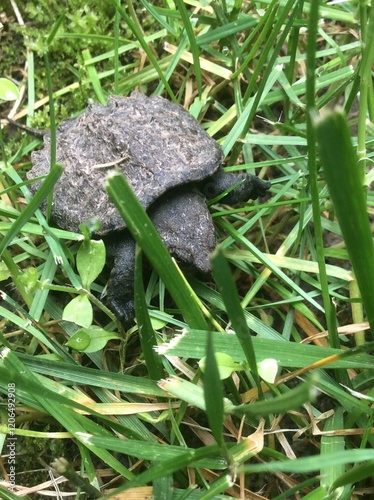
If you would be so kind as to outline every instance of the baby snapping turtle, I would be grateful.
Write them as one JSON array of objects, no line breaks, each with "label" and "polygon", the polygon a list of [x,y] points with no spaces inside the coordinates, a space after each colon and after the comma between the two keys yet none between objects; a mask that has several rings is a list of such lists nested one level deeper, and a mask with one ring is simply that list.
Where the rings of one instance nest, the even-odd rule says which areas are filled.
[{"label": "baby snapping turtle", "polygon": [[[127,230],[123,220],[110,200],[104,187],[104,181],[109,169],[118,168],[123,172],[143,207],[147,210],[159,234],[173,256],[206,274],[210,269],[209,255],[216,245],[214,227],[206,201],[235,186],[224,198],[225,203],[237,203],[262,196],[271,185],[252,175],[228,173],[221,168],[223,153],[220,147],[185,109],[159,96],[149,97],[134,91],[129,98],[110,96],[107,106],[96,104],[90,105],[86,111],[76,119],[63,121],[57,131],[56,161],[66,168],[55,187],[52,213],[53,223],[66,230],[77,231],[81,223],[93,217],[100,218],[101,227],[97,234],[106,238],[108,254],[113,262],[107,290],[108,305],[126,327],[134,319],[133,286],[135,242]],[[29,179],[47,174],[50,167],[50,136],[45,135],[43,149],[32,154],[33,167],[28,174]],[[30,188],[35,191],[40,183],[33,183]]]}]

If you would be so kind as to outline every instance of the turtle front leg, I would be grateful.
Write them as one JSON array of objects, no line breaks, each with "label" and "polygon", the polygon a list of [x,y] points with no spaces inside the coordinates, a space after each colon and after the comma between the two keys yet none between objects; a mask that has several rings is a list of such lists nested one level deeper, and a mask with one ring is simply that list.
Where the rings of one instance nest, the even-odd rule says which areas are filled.
[{"label": "turtle front leg", "polygon": [[130,327],[134,320],[135,311],[134,308],[134,280],[135,258],[135,242],[131,236],[127,233],[115,233],[109,237],[106,242],[109,263],[113,262],[108,283],[107,292],[107,298],[108,306],[120,321],[125,328]]},{"label": "turtle front leg", "polygon": [[254,200],[265,195],[266,191],[270,188],[271,183],[263,180],[251,174],[230,172],[226,172],[221,167],[217,172],[204,183],[202,187],[202,191],[206,198],[210,199],[214,198],[225,191],[229,189],[236,184],[241,183],[232,190],[224,197],[222,201],[229,204],[234,204],[246,201],[250,199]]}]

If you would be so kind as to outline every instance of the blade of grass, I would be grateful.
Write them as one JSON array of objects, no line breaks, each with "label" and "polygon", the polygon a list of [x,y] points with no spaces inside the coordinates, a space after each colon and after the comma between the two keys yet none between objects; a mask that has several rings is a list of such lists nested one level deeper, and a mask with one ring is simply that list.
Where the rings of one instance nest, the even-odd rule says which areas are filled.
[{"label": "blade of grass", "polygon": [[[320,151],[321,160],[334,208],[352,263],[353,268],[361,293],[372,335],[374,336],[374,249],[370,224],[368,220],[365,192],[362,182],[360,171],[357,164],[357,157],[353,149],[346,117],[342,111],[337,110],[328,112],[324,117],[314,119],[314,124]],[[363,338],[357,338],[356,341],[363,342]]]},{"label": "blade of grass", "polygon": [[262,81],[260,88],[257,92],[254,97],[250,98],[247,103],[241,114],[225,139],[222,145],[223,150],[225,155],[228,155],[232,148],[239,138],[241,136],[245,135],[245,130],[247,125],[253,118],[258,108],[262,101],[270,91],[278,77],[278,75],[281,71],[281,67],[276,67],[271,70],[267,76],[267,79]]},{"label": "blade of grass", "polygon": [[122,391],[132,394],[144,395],[158,397],[165,397],[165,393],[157,387],[156,383],[148,379],[134,376],[108,372],[99,372],[95,369],[91,368],[86,368],[79,365],[71,365],[58,361],[52,361],[42,357],[19,354],[16,356],[33,372],[52,377],[56,377],[62,380],[71,382],[77,385],[88,385],[94,387],[101,387],[109,390]]},{"label": "blade of grass", "polygon": [[[186,448],[174,445],[167,445],[164,443],[153,443],[136,440],[121,440],[115,437],[90,436],[88,441],[98,447],[125,454],[144,460],[149,460],[161,462],[167,460],[177,459],[182,456],[187,452],[193,452],[194,448]],[[227,466],[222,458],[214,457],[213,453],[212,457],[202,458],[195,466],[217,469],[223,469]],[[218,451],[218,445],[211,445],[212,450]]]},{"label": "blade of grass", "polygon": [[[2,252],[2,261],[6,267],[15,284],[17,284],[17,288],[20,294],[29,308],[32,303],[32,296],[29,292],[27,288],[22,282],[21,277],[21,273],[15,261],[12,256],[11,252],[5,248]],[[4,301],[4,296],[2,298]]]},{"label": "blade of grass", "polygon": [[[186,34],[181,39],[178,47],[174,53],[173,52],[173,57],[170,62],[168,66],[164,71],[165,77],[168,81],[170,79],[175,71],[178,64],[185,51],[185,47],[187,46],[188,38]],[[164,84],[160,81],[158,85],[153,94],[155,95],[159,95],[164,91]],[[167,50],[167,46],[171,45],[164,41],[164,50]]]},{"label": "blade of grass", "polygon": [[178,33],[174,26],[171,25],[167,20],[167,15],[175,17],[176,11],[172,9],[166,9],[162,10],[160,7],[156,7],[151,4],[146,0],[140,0],[145,9],[150,13],[159,24],[165,28],[170,35],[177,37]]},{"label": "blade of grass", "polygon": [[[52,78],[52,73],[50,65],[50,59],[48,49],[47,49],[44,55],[48,95],[50,122],[50,167],[51,169],[55,166],[56,162],[56,122],[55,115],[54,98]],[[48,192],[47,203],[46,215],[47,221],[50,221],[52,212],[53,194],[53,188]],[[61,15],[57,21],[55,27],[57,27],[62,22],[63,16]],[[55,35],[57,31],[52,30],[51,35]],[[49,40],[48,38],[50,44],[53,39],[50,35]]]},{"label": "blade of grass", "polygon": [[[221,40],[224,39],[231,53],[232,66],[236,65],[237,62],[241,60],[241,53],[239,45],[238,40],[241,34],[241,31],[239,27],[234,25],[234,28],[236,28],[232,34],[223,34]],[[211,5],[216,17],[217,23],[225,28],[229,24],[229,16],[226,4],[223,2],[212,2]],[[251,76],[249,69],[247,64],[243,69],[243,76],[246,81],[250,80]],[[248,15],[243,18],[248,20],[252,17]]]},{"label": "blade of grass", "polygon": [[[294,271],[300,271],[306,273],[312,273],[318,275],[319,271],[318,264],[317,262],[301,260],[301,259],[294,257],[286,257],[282,255],[263,253],[264,256],[275,265],[281,268]],[[351,271],[337,266],[338,265],[326,264],[326,270],[329,277],[336,277],[348,283],[354,281]],[[259,263],[260,261],[256,256],[244,250],[234,250],[232,251],[224,251],[225,257],[233,261],[233,262],[241,260],[253,263]]]},{"label": "blade of grass", "polygon": [[[212,73],[212,74],[228,80],[230,80],[232,74],[231,70],[224,67],[215,63],[204,57],[200,57],[199,60],[200,67],[205,71]],[[181,48],[184,47],[183,38],[182,41],[182,47],[179,45],[178,47],[167,42],[164,43],[164,50],[176,56],[179,55],[180,59],[186,61],[192,65],[194,63],[192,53],[186,50],[181,50]],[[175,66],[175,59],[173,63]]]},{"label": "blade of grass", "polygon": [[[367,26],[362,21],[362,39],[363,53],[359,72],[360,78],[360,90],[358,128],[358,137],[357,152],[362,183],[364,183],[366,168],[366,137],[368,106],[373,97],[372,80],[372,69],[374,61],[374,3],[370,5],[369,20]],[[369,116],[373,120],[373,115]],[[366,10],[366,6],[362,8]]]},{"label": "blade of grass", "polygon": [[[9,486],[6,490],[4,487],[0,486],[0,497],[4,500],[19,500],[20,496],[13,493],[12,494],[11,487],[12,487],[11,483],[9,483]],[[23,496],[22,498],[26,500],[33,500],[28,496]]]},{"label": "blade of grass", "polygon": [[[320,310],[323,310],[321,306],[306,292],[299,286],[284,272],[275,265],[274,265],[272,261],[266,257],[266,254],[262,253],[257,247],[246,238],[240,234],[226,221],[222,220],[220,224],[225,230],[229,234],[237,241],[246,246],[247,249],[262,263],[267,267],[267,272],[270,273],[270,271],[273,273],[308,302]],[[263,282],[261,280],[258,286],[262,286]],[[250,291],[254,293],[254,289]],[[246,302],[248,302],[247,298]]]},{"label": "blade of grass", "polygon": [[[321,441],[321,447],[320,451],[321,455],[334,452],[338,453],[340,452],[344,452],[345,446],[344,436],[338,435],[332,435],[322,436]],[[338,465],[332,463],[328,466],[320,469],[321,479],[321,486],[326,489],[330,488],[334,481],[344,473],[344,467],[342,464]],[[335,408],[334,415],[327,420],[324,425],[324,431],[344,430],[343,408],[339,406]]]},{"label": "blade of grass", "polygon": [[63,21],[67,12],[68,11],[64,9],[60,14],[57,19],[52,28],[47,38],[46,42],[47,46],[50,46],[54,39],[57,33],[57,32]]},{"label": "blade of grass", "polygon": [[354,449],[350,450],[346,450],[343,452],[330,453],[323,456],[319,455],[315,455],[310,457],[303,457],[296,460],[276,461],[272,461],[265,464],[253,464],[240,467],[237,473],[242,472],[252,473],[268,471],[279,471],[295,473],[302,473],[318,471],[323,467],[327,467],[333,463],[336,465],[354,463],[361,461],[370,460],[374,460],[374,449],[368,449],[362,450],[360,449]]},{"label": "blade of grass", "polygon": [[[84,62],[84,65],[88,65],[100,63],[106,60],[115,58],[115,51],[114,49],[93,57],[90,59]],[[139,48],[139,43],[136,41],[130,41],[126,39],[121,38],[120,41],[123,42],[127,42],[119,47],[118,48],[118,56],[126,53],[135,49]],[[164,30],[160,30],[145,36],[144,37],[144,41],[147,43],[153,42],[157,40],[166,36],[167,32]],[[82,35],[69,33],[65,33],[58,36],[60,38],[74,39],[82,37]],[[105,40],[113,42],[113,37],[105,37]],[[110,74],[115,74],[115,67]],[[103,73],[100,73],[99,76],[103,77]],[[119,66],[118,70],[122,69]]]},{"label": "blade of grass", "polygon": [[204,395],[207,415],[210,428],[217,443],[220,447],[224,449],[223,429],[224,409],[222,384],[220,378],[214,351],[212,335],[210,332],[207,339],[206,358],[206,364],[204,376]]},{"label": "blade of grass", "polygon": [[201,96],[202,92],[202,74],[201,70],[199,57],[200,55],[200,51],[196,41],[196,39],[191,22],[190,21],[190,17],[187,11],[184,1],[180,0],[175,0],[177,7],[182,19],[184,27],[186,31],[188,37],[193,58],[194,73],[195,73],[198,95]]},{"label": "blade of grass", "polygon": [[316,143],[315,130],[312,124],[312,114],[315,109],[315,79],[316,57],[316,44],[319,21],[319,1],[314,1],[311,5],[308,23],[307,58],[306,64],[307,68],[306,89],[307,117],[308,162],[309,179],[312,202],[312,207],[316,249],[323,302],[326,320],[328,327],[330,345],[333,347],[339,347],[339,340],[336,329],[331,319],[331,306],[324,252],[323,247],[323,235],[320,211],[321,211],[319,195],[317,163],[316,158]]},{"label": "blade of grass", "polygon": [[72,485],[79,491],[84,492],[89,498],[96,499],[102,498],[102,493],[89,482],[87,478],[83,477],[75,471],[75,468],[65,458],[61,457],[54,460],[51,465],[52,468],[56,474],[64,476],[69,482]]},{"label": "blade of grass", "polygon": [[[120,29],[120,15],[117,8],[115,12],[114,25],[114,42],[113,55],[114,77],[114,93],[117,94],[119,93],[119,51]],[[120,0],[118,0],[118,5],[120,5]]]},{"label": "blade of grass", "polygon": [[230,414],[234,414],[238,416],[247,415],[264,416],[268,416],[273,414],[286,413],[289,411],[297,409],[307,402],[309,402],[314,399],[315,395],[314,387],[318,381],[316,376],[312,376],[307,381],[299,383],[297,387],[289,390],[282,394],[273,398],[254,403],[244,404],[237,406],[231,405],[226,408],[226,412]]},{"label": "blade of grass", "polygon": [[62,346],[57,341],[41,328],[37,328],[32,324],[33,318],[19,305],[12,299],[3,292],[3,300],[18,312],[18,314],[13,313],[7,308],[0,306],[0,315],[24,331],[29,333],[53,352],[66,361],[71,362],[72,358],[64,346]]},{"label": "blade of grass", "polygon": [[[340,387],[336,381],[329,377],[327,373],[321,371],[321,377],[319,383],[319,389],[324,393],[336,400],[346,411],[346,427],[350,428],[351,422],[347,421],[351,419],[354,424],[360,427],[367,427],[367,415],[369,415],[371,420],[373,416],[373,411],[370,407],[368,402],[359,400],[348,392]],[[373,441],[372,437],[370,443],[373,448]]]},{"label": "blade of grass", "polygon": [[[86,64],[85,65],[87,69],[89,80],[94,90],[99,102],[104,105],[106,105],[106,98],[103,92],[98,74],[94,65],[92,64],[88,64],[87,61],[91,59],[91,55],[88,49],[84,49],[82,52],[83,59]],[[117,73],[115,68],[115,77]]]},{"label": "blade of grass", "polygon": [[[320,15],[324,18],[341,21],[350,24],[355,24],[354,12],[353,10],[348,12],[338,8],[334,6],[330,6],[325,4],[323,4]],[[303,14],[309,14],[311,9],[311,2],[305,2],[304,7]],[[286,6],[287,0],[280,0],[279,4],[282,7]],[[261,0],[261,4],[266,4],[266,5],[270,4],[272,0]]]},{"label": "blade of grass", "polygon": [[141,473],[134,479],[129,481],[115,490],[111,492],[110,496],[104,498],[112,498],[122,492],[131,488],[142,486],[153,481],[157,478],[162,477],[187,467],[195,461],[203,459],[212,455],[217,455],[217,446],[207,446],[194,450],[190,450],[179,457],[175,457],[172,459],[166,460],[150,467],[145,471]]},{"label": "blade of grass", "polygon": [[[301,382],[295,389],[289,389],[284,393],[276,396],[272,399],[263,400],[254,403],[234,405],[230,400],[225,400],[224,411],[225,415],[247,415],[266,416],[271,414],[282,413],[295,409],[314,398],[314,387],[318,376],[314,375],[305,382]],[[174,377],[161,382],[160,385],[163,389],[177,397],[203,410],[207,410],[204,395],[204,391],[200,386],[194,385],[190,382]]]},{"label": "blade of grass", "polygon": [[352,484],[361,480],[373,477],[374,464],[374,460],[370,460],[370,461],[362,463],[358,465],[354,466],[349,470],[336,479],[336,481],[332,484],[331,489],[336,489],[346,485]]},{"label": "blade of grass", "polygon": [[148,45],[145,41],[142,33],[136,24],[122,7],[118,5],[117,0],[111,0],[111,2],[115,7],[125,21],[128,26],[131,30],[138,41],[147,55],[153,67],[157,72],[167,91],[171,99],[175,102],[175,97],[173,92],[168,82],[165,77],[163,72],[159,64],[152,51]]},{"label": "blade of grass", "polygon": [[306,479],[308,480],[298,482],[296,485],[290,488],[279,495],[278,495],[272,499],[275,500],[285,500],[291,498],[295,498],[295,494],[301,491],[305,488],[305,489],[311,487],[316,483],[318,482],[318,477],[313,477],[315,478]]},{"label": "blade of grass", "polygon": [[[257,360],[262,361],[270,356],[276,359],[281,367],[296,368],[302,368],[313,364],[332,356],[338,356],[328,364],[329,368],[338,368],[347,369],[351,368],[374,369],[374,356],[358,353],[356,349],[346,351],[325,347],[287,342],[283,340],[275,340],[261,337],[251,337]],[[202,359],[205,355],[208,331],[197,331],[192,329],[175,338],[169,343],[164,344],[157,349],[160,354],[187,358]],[[216,352],[223,352],[231,356],[235,362],[244,362],[246,358],[237,336],[220,332],[214,332],[214,344]],[[352,355],[346,358],[348,351]],[[344,359],[339,358],[344,355]]]},{"label": "blade of grass", "polygon": [[35,73],[34,54],[30,49],[27,54],[27,70],[28,74],[27,83],[27,125],[30,125],[30,120],[34,114],[35,94]]},{"label": "blade of grass", "polygon": [[[259,23],[255,23],[255,25],[251,31],[250,35],[241,47],[241,52],[250,44],[251,49],[241,63],[239,67],[232,76],[232,80],[241,76],[243,70],[253,58],[258,51],[261,45],[273,28],[274,19],[277,12],[277,0],[272,0],[272,2],[266,10]],[[198,38],[201,40],[202,36]],[[255,41],[251,43],[252,39]]]},{"label": "blade of grass", "polygon": [[257,26],[257,22],[255,18],[249,15],[237,18],[234,22],[229,22],[223,25],[213,29],[210,29],[209,31],[198,36],[196,41],[197,41],[198,46],[202,46],[207,45],[215,41],[219,41],[227,37],[238,34],[239,33],[240,35],[243,31],[248,30]]},{"label": "blade of grass", "polygon": [[[289,85],[292,93],[292,97],[295,95],[291,87],[294,82],[296,78],[296,59],[299,54],[298,45],[299,47],[300,26],[295,23],[295,26],[291,29],[288,42],[288,61],[286,65],[285,72],[285,78]],[[285,100],[285,110],[286,122],[288,122],[292,115],[292,112],[290,106],[291,95],[287,95],[290,93],[285,89],[287,96]],[[299,10],[298,18],[301,18],[304,4],[304,0],[297,3],[299,4],[294,8]]]},{"label": "blade of grass", "polygon": [[209,484],[209,490],[200,496],[199,500],[204,500],[221,498],[217,495],[219,495],[227,490],[232,486],[233,482],[233,476],[229,473],[225,473]]}]

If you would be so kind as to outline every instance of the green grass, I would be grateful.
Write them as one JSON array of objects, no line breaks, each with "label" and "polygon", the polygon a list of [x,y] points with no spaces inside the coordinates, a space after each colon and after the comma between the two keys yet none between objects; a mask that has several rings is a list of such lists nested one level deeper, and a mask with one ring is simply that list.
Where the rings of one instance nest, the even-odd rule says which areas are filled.
[{"label": "green grass", "polygon": [[[5,123],[1,131],[0,274],[0,444],[4,475],[0,480],[0,498],[15,499],[18,487],[28,488],[25,498],[39,498],[49,478],[48,466],[52,464],[56,475],[67,479],[57,487],[81,498],[136,494],[138,498],[197,499],[220,498],[272,498],[347,499],[374,494],[373,405],[373,246],[370,222],[374,204],[372,191],[373,121],[374,6],[365,2],[328,4],[309,1],[210,2],[108,2],[101,8],[94,2],[69,2],[64,11],[56,4],[53,13],[42,0],[39,8],[26,1],[19,19],[3,26],[4,60],[0,77],[15,77],[11,68],[27,63],[28,70],[17,84],[24,96],[13,108],[12,117],[34,127],[51,128],[53,146],[57,123],[82,112],[90,100],[104,103],[110,94],[128,95],[134,88],[148,94],[159,94],[185,106],[221,145],[225,153],[227,170],[245,170],[272,181],[269,197],[234,208],[214,202],[210,207],[220,245],[213,257],[213,275],[205,280],[179,271],[148,224],[122,177],[113,175],[107,182],[112,196],[138,242],[135,282],[138,325],[125,332],[100,299],[108,274],[101,274],[102,246],[88,244],[89,228],[77,234],[49,226],[48,217],[38,209],[45,197],[52,203],[51,190],[60,173],[56,164],[41,189],[31,200],[26,179],[31,151],[42,146],[40,140]],[[274,357],[280,367],[274,383],[261,380],[261,361]],[[154,270],[143,275],[144,254]],[[1,104],[1,114],[9,113],[13,103]],[[6,482],[15,479],[14,491]],[[9,5],[6,15],[15,17]]]}]

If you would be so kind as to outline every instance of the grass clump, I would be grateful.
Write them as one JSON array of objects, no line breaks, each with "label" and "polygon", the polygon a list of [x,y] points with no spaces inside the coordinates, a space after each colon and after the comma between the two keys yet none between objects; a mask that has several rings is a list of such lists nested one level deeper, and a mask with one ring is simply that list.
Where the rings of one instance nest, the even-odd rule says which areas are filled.
[{"label": "grass clump", "polygon": [[[101,250],[89,245],[89,228],[78,234],[51,227],[38,209],[58,178],[59,165],[52,169],[43,191],[30,200],[25,173],[30,166],[30,152],[40,146],[40,139],[21,131],[16,137],[7,121],[1,132],[1,282],[2,286],[0,375],[1,407],[0,437],[4,476],[0,486],[0,496],[12,499],[19,488],[30,498],[42,495],[50,464],[62,483],[53,487],[89,498],[135,493],[156,498],[352,498],[373,493],[372,381],[372,241],[369,222],[373,204],[370,166],[373,156],[372,85],[374,7],[362,2],[357,12],[353,4],[265,0],[248,4],[233,2],[196,2],[124,3],[113,0],[100,8],[96,2],[67,2],[63,10],[51,3],[41,12],[38,4],[26,2],[17,18],[18,27],[6,30],[5,42],[21,35],[29,64],[19,85],[21,96],[12,109],[4,103],[2,112],[54,131],[61,118],[80,114],[91,100],[104,102],[111,93],[126,95],[135,89],[162,95],[185,106],[224,148],[227,170],[248,170],[273,181],[268,198],[235,209],[215,202],[210,206],[220,243],[213,260],[213,280],[177,275],[173,263],[157,261],[158,238],[142,234],[142,214],[133,227],[145,255],[155,248],[154,271],[143,277],[140,251],[136,274],[138,324],[125,333],[99,298],[107,279],[100,266],[90,275],[78,262],[103,261]],[[45,443],[35,460],[45,475],[30,483],[30,462],[23,458],[24,441]],[[135,213],[120,179],[108,180],[125,217]],[[10,47],[2,76],[13,77]],[[66,306],[74,301],[74,321]],[[7,445],[13,442],[16,450],[11,454]],[[6,16],[15,16],[9,5]]]}]

